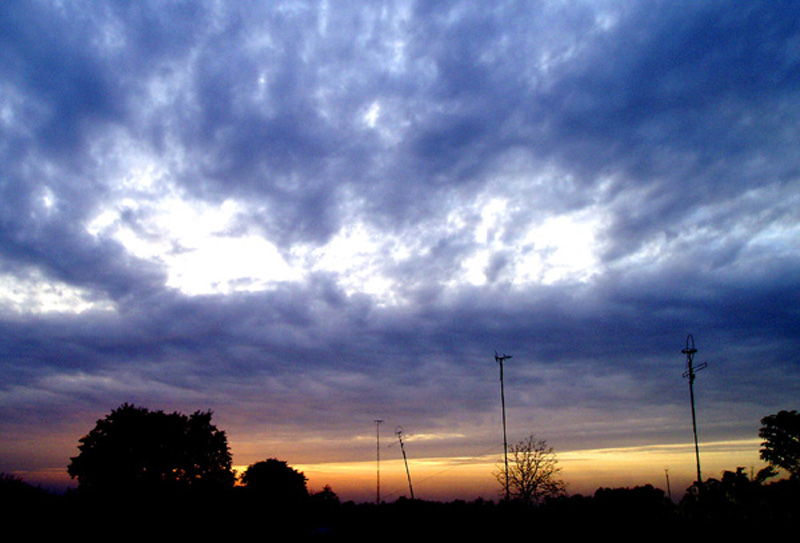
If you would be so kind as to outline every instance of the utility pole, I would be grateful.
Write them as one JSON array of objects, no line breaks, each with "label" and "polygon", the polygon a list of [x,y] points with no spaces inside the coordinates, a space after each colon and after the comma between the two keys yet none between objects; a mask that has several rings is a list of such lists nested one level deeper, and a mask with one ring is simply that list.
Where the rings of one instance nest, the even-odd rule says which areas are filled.
[{"label": "utility pole", "polygon": [[380,419],[376,419],[374,422],[376,423],[376,439],[377,447],[376,445],[377,459],[377,479],[376,500],[376,504],[380,505],[381,501],[380,496],[380,424],[384,421]]},{"label": "utility pole", "polygon": [[403,433],[402,427],[398,426],[395,431],[399,441],[407,473],[410,495],[412,500],[414,500],[414,493],[411,480],[410,473],[408,465],[407,458],[402,437]]},{"label": "utility pole", "polygon": [[694,395],[693,392],[693,385],[696,375],[696,371],[700,371],[708,366],[705,362],[695,367],[693,365],[693,360],[694,356],[697,351],[695,347],[693,336],[689,334],[686,341],[686,347],[681,352],[686,355],[687,361],[687,370],[683,373],[683,377],[688,379],[689,382],[692,419],[696,457],[697,482],[699,486],[702,482],[699,451],[696,422]]},{"label": "utility pole", "polygon": [[671,492],[669,476],[668,469],[664,469],[665,473],[667,489],[668,497],[670,502],[672,502],[672,496]]},{"label": "utility pole", "polygon": [[512,356],[504,354],[500,357],[495,350],[495,360],[499,363],[500,373],[501,395],[502,417],[503,428],[504,448],[505,480],[505,498],[507,502],[510,496],[509,487],[508,447],[507,437],[507,433],[504,392],[504,383],[503,364],[505,360],[512,358]]}]

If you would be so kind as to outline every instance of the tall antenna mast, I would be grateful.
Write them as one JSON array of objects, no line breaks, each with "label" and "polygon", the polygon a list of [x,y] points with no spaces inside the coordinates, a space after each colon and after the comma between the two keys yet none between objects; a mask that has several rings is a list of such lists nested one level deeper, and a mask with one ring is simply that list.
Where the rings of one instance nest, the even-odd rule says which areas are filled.
[{"label": "tall antenna mast", "polygon": [[689,379],[690,397],[691,403],[692,419],[696,457],[697,483],[702,483],[696,421],[694,396],[693,391],[693,384],[696,376],[695,372],[706,368],[707,364],[703,363],[695,367],[693,365],[693,360],[694,356],[697,351],[695,347],[693,336],[689,334],[686,341],[686,347],[681,352],[686,355],[687,361],[687,370],[683,373],[683,377]]},{"label": "tall antenna mast", "polygon": [[504,448],[505,480],[505,498],[507,502],[509,499],[509,478],[508,455],[507,431],[506,424],[505,402],[504,393],[504,383],[503,364],[505,360],[512,358],[512,356],[504,354],[500,357],[495,350],[495,360],[499,363],[500,373],[501,395],[502,417],[503,428]]},{"label": "tall antenna mast", "polygon": [[412,501],[414,498],[414,493],[412,485],[410,473],[408,465],[406,453],[404,448],[403,437],[403,431],[402,427],[398,426],[395,431],[399,441],[407,473],[410,494]]},{"label": "tall antenna mast", "polygon": [[380,424],[384,421],[381,419],[377,419],[374,421],[376,424],[376,436],[377,468],[377,481],[376,498],[376,502],[378,505],[381,503],[380,494]]}]

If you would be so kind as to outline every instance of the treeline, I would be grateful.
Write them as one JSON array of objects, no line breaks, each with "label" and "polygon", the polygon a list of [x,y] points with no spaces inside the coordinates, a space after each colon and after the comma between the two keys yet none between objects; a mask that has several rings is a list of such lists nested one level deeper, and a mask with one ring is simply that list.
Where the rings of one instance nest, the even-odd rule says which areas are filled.
[{"label": "treeline", "polygon": [[800,525],[800,482],[795,478],[765,483],[749,479],[741,468],[692,487],[678,504],[670,501],[662,490],[649,485],[626,488],[600,488],[592,495],[559,496],[532,507],[519,501],[488,500],[432,502],[402,498],[383,504],[341,502],[331,489],[283,499],[244,487],[211,490],[177,491],[147,495],[116,496],[110,500],[73,491],[57,495],[32,486],[15,477],[4,475],[0,481],[3,511],[9,519],[26,519],[25,523],[59,529],[81,529],[108,536],[131,534],[206,537],[290,537],[294,540],[365,540],[370,537],[406,534],[409,540],[421,537],[482,537],[598,535],[637,536],[690,533],[695,530],[732,534],[752,532],[766,533]]},{"label": "treeline", "polygon": [[[188,416],[124,404],[96,423],[96,427],[79,441],[79,455],[71,459],[67,472],[78,481],[78,488],[56,496],[9,474],[0,476],[0,510],[5,518],[40,532],[81,531],[89,540],[123,535],[185,537],[239,537],[286,540],[334,539],[351,541],[386,536],[394,540],[437,537],[476,538],[607,535],[645,538],[667,533],[677,535],[699,530],[736,535],[757,530],[761,534],[790,527],[795,530],[800,520],[800,415],[791,410],[762,418],[763,458],[769,465],[751,479],[741,467],[692,486],[678,504],[671,501],[661,490],[649,485],[627,488],[600,488],[590,496],[549,493],[541,500],[526,499],[524,492],[516,499],[439,502],[399,499],[393,503],[373,504],[342,503],[331,487],[309,493],[305,475],[274,457],[251,464],[239,478],[233,470],[225,433],[211,423],[211,412],[197,412]],[[524,448],[525,454],[551,453],[543,446]],[[789,479],[774,480],[780,469],[790,474]]]}]

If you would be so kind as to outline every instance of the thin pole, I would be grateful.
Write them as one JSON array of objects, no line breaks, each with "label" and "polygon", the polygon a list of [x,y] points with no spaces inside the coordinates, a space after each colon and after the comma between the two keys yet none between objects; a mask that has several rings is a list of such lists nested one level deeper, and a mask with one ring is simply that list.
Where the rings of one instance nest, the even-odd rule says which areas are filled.
[{"label": "thin pole", "polygon": [[508,450],[506,417],[504,391],[504,379],[503,362],[512,357],[509,355],[498,356],[495,352],[495,360],[499,363],[500,371],[501,397],[503,431],[504,445],[504,457],[505,489],[505,498],[508,502],[510,496],[509,483]]},{"label": "thin pole", "polygon": [[668,497],[670,502],[672,502],[672,498],[671,491],[669,476],[668,469],[664,469],[665,473],[667,489]]},{"label": "thin pole", "polygon": [[376,442],[377,464],[377,478],[376,499],[376,503],[379,504],[381,503],[380,492],[380,424],[384,421],[380,419],[375,419],[376,427]]},{"label": "thin pole", "polygon": [[399,426],[396,430],[396,434],[398,438],[400,445],[402,453],[407,474],[408,481],[410,494],[412,501],[414,498],[414,493],[412,485],[410,473],[403,441],[402,436],[403,430]]},{"label": "thin pole", "polygon": [[696,418],[695,404],[693,390],[693,384],[695,377],[695,375],[690,366],[691,374],[689,378],[690,392],[690,396],[694,441],[696,456],[696,461],[697,481],[698,483],[702,482],[700,462],[699,451],[699,446],[697,433]]}]

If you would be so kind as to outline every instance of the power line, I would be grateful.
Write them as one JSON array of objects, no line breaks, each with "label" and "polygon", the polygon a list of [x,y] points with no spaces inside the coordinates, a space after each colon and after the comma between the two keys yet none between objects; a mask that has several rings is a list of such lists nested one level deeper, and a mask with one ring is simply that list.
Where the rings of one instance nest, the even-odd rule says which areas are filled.
[{"label": "power line", "polygon": [[[496,446],[492,446],[492,447],[481,452],[473,456],[454,463],[451,465],[439,471],[421,479],[417,479],[418,486],[422,483],[426,483],[441,476],[442,475],[452,470],[469,464],[476,460],[484,457],[487,455],[496,451]],[[399,495],[402,491],[396,491],[387,496],[392,497]]]}]

